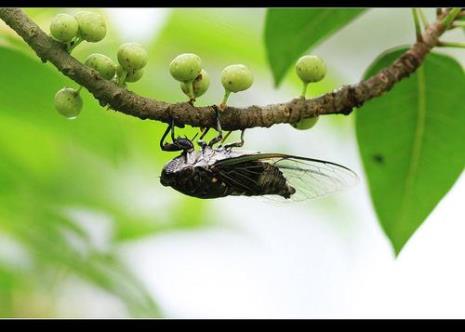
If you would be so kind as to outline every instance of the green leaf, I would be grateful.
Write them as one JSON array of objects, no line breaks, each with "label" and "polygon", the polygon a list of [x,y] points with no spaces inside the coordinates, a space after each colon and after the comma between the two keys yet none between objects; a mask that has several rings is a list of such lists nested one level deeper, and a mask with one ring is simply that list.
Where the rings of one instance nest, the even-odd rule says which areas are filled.
[{"label": "green leaf", "polygon": [[[463,89],[465,85],[465,75],[461,65],[447,55],[430,54],[423,65],[410,77],[396,84],[390,92],[383,96],[370,101],[356,112],[356,133],[373,203],[380,222],[398,255],[404,245],[449,190],[462,172],[465,165],[465,150],[462,145],[465,140],[465,105],[463,97]],[[387,52],[376,59],[365,74],[365,78],[369,77],[390,64],[403,53],[406,49],[395,49]]]},{"label": "green leaf", "polygon": [[264,40],[269,64],[271,68],[276,86],[280,84],[287,71],[304,52],[316,46],[353,20],[367,9],[336,9],[332,8],[322,9],[309,8],[293,9],[272,8],[267,10],[265,25]]}]

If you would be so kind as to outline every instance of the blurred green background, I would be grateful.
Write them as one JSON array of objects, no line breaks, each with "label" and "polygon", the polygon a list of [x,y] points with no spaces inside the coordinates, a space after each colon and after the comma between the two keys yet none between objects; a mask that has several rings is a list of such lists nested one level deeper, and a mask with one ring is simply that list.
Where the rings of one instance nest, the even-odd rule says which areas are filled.
[{"label": "blurred green background", "polygon": [[[182,316],[186,311],[166,313],[158,298],[163,289],[149,286],[124,258],[124,247],[141,243],[146,239],[176,233],[207,232],[212,229],[241,228],[240,220],[229,220],[242,211],[255,211],[257,216],[248,215],[266,229],[279,226],[284,231],[278,236],[291,238],[291,228],[304,225],[291,220],[304,220],[312,229],[303,228],[302,234],[319,234],[317,227],[330,227],[333,240],[320,236],[326,247],[319,247],[317,237],[307,241],[311,250],[295,249],[308,254],[298,264],[305,262],[323,273],[317,279],[305,280],[310,289],[334,289],[336,275],[347,276],[332,269],[339,262],[343,272],[366,264],[360,253],[367,253],[369,262],[391,261],[390,248],[372,213],[364,185],[360,185],[357,203],[350,193],[343,199],[329,197],[312,206],[313,211],[307,206],[274,208],[239,199],[228,199],[226,204],[189,198],[159,184],[161,168],[176,154],[162,153],[157,145],[166,125],[157,122],[141,120],[103,109],[88,92],[83,90],[84,108],[78,119],[69,120],[59,115],[53,107],[53,95],[63,86],[78,87],[48,63],[43,65],[32,51],[0,20],[0,317],[25,317],[88,316],[93,309],[93,316],[153,317]],[[116,50],[122,42],[134,41],[142,43],[150,53],[150,59],[142,79],[129,85],[129,89],[143,95],[171,102],[185,100],[177,82],[169,75],[168,64],[178,53],[191,52],[199,55],[211,78],[210,90],[197,101],[200,106],[220,102],[223,93],[219,78],[222,67],[235,63],[243,63],[253,70],[256,80],[251,90],[230,97],[230,103],[239,106],[289,100],[300,93],[300,83],[291,69],[281,87],[275,91],[266,59],[262,40],[265,9],[239,9],[146,9],[149,15],[127,9],[95,9],[107,16],[108,32],[104,41],[95,44],[83,43],[72,52],[81,61],[94,52],[105,54],[116,61]],[[349,26],[341,36],[330,39],[325,47],[315,49],[328,62],[328,77],[311,87],[310,94],[316,95],[359,79],[367,65],[383,50],[413,39],[408,10],[387,11],[363,16],[362,23]],[[345,164],[361,175],[356,146],[353,139],[352,117],[323,117],[313,131],[299,132],[286,125],[246,132],[246,149],[290,153],[327,159]],[[51,18],[58,12],[75,13],[82,8],[36,8],[24,10],[47,32]],[[329,307],[314,294],[310,294],[320,303],[307,307],[317,313]],[[283,278],[283,285],[293,284],[302,271],[290,269],[296,273]],[[104,303],[80,293],[83,284]],[[384,30],[383,19],[394,23],[390,35]],[[273,298],[277,307],[276,312],[287,312],[279,306],[285,296]],[[270,261],[280,262],[278,251],[270,250]],[[186,127],[181,132],[191,137],[197,130]],[[175,284],[180,275],[164,276]],[[295,210],[304,218],[285,214]],[[224,297],[224,303],[212,303],[216,308],[230,301]],[[264,218],[259,217],[259,211],[269,212]],[[277,224],[279,218],[286,219],[286,224]],[[364,206],[356,213],[358,203]],[[375,257],[375,251],[386,252]],[[325,216],[317,219],[317,212]],[[247,260],[245,255],[238,260]]]},{"label": "blurred green background", "polygon": [[[78,87],[48,63],[44,65],[8,27],[1,25],[0,40],[0,164],[0,236],[20,257],[9,260],[0,260],[0,317],[44,316],[54,316],[55,290],[61,282],[75,276],[117,297],[133,316],[161,316],[161,310],[144,286],[118,258],[118,246],[125,241],[136,241],[142,237],[175,230],[185,230],[207,227],[216,222],[205,210],[205,202],[175,193],[159,184],[159,176],[162,166],[174,155],[161,152],[158,143],[165,124],[136,119],[101,108],[87,91],[83,91],[84,108],[77,120],[66,120],[53,109],[53,94],[63,86]],[[128,86],[139,94],[174,102],[185,99],[177,83],[169,76],[168,63],[177,54],[187,52],[199,54],[212,78],[212,86],[206,96],[199,99],[200,104],[218,103],[222,95],[221,85],[217,82],[221,69],[227,64],[244,63],[252,68],[257,77],[269,77],[261,40],[264,11],[177,9],[165,13],[158,31],[149,26],[143,27],[138,40],[149,50],[150,60],[142,80]],[[97,9],[108,18],[108,34],[103,41],[95,44],[83,43],[72,54],[81,60],[93,52],[106,54],[115,60],[118,45],[129,40],[105,10]],[[52,15],[62,12],[75,12],[80,9],[36,8],[24,10],[47,32]],[[91,224],[95,218],[102,218],[111,228],[111,235],[96,245]],[[237,97],[236,102],[249,103],[246,95]],[[299,90],[296,76],[288,79]],[[196,130],[186,128],[183,132],[191,136]]]}]

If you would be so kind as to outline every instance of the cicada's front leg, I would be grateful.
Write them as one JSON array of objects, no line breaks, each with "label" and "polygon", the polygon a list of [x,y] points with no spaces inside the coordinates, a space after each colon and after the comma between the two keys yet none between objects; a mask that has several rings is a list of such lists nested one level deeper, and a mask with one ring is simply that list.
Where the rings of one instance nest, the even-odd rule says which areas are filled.
[{"label": "cicada's front leg", "polygon": [[[193,149],[193,145],[191,141],[187,137],[185,138],[180,137],[176,138],[175,139],[174,126],[174,122],[175,121],[171,120],[160,141],[160,147],[162,151],[166,151],[170,152],[177,151],[188,151]],[[172,143],[166,143],[164,142],[167,136],[171,131],[171,135]]]}]

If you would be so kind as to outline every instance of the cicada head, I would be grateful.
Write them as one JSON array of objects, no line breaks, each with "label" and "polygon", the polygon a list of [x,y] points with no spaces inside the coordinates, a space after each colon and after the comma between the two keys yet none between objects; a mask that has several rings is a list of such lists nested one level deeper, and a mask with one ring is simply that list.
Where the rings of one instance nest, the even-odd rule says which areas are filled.
[{"label": "cicada head", "polygon": [[163,186],[169,186],[175,188],[179,187],[186,179],[191,177],[194,171],[193,166],[187,162],[188,160],[185,155],[181,155],[172,160],[167,164],[166,164],[161,173],[160,181]]}]

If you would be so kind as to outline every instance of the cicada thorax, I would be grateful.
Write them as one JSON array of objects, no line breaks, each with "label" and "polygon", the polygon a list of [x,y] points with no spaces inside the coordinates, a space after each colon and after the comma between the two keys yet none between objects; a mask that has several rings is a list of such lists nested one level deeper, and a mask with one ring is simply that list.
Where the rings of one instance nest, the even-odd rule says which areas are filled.
[{"label": "cicada thorax", "polygon": [[166,168],[163,170],[161,178],[161,183],[166,186],[169,186],[178,191],[190,196],[207,199],[208,198],[215,198],[227,196],[228,192],[225,184],[218,181],[208,169],[204,167],[196,166],[187,166],[179,170],[172,172],[167,172]]}]

